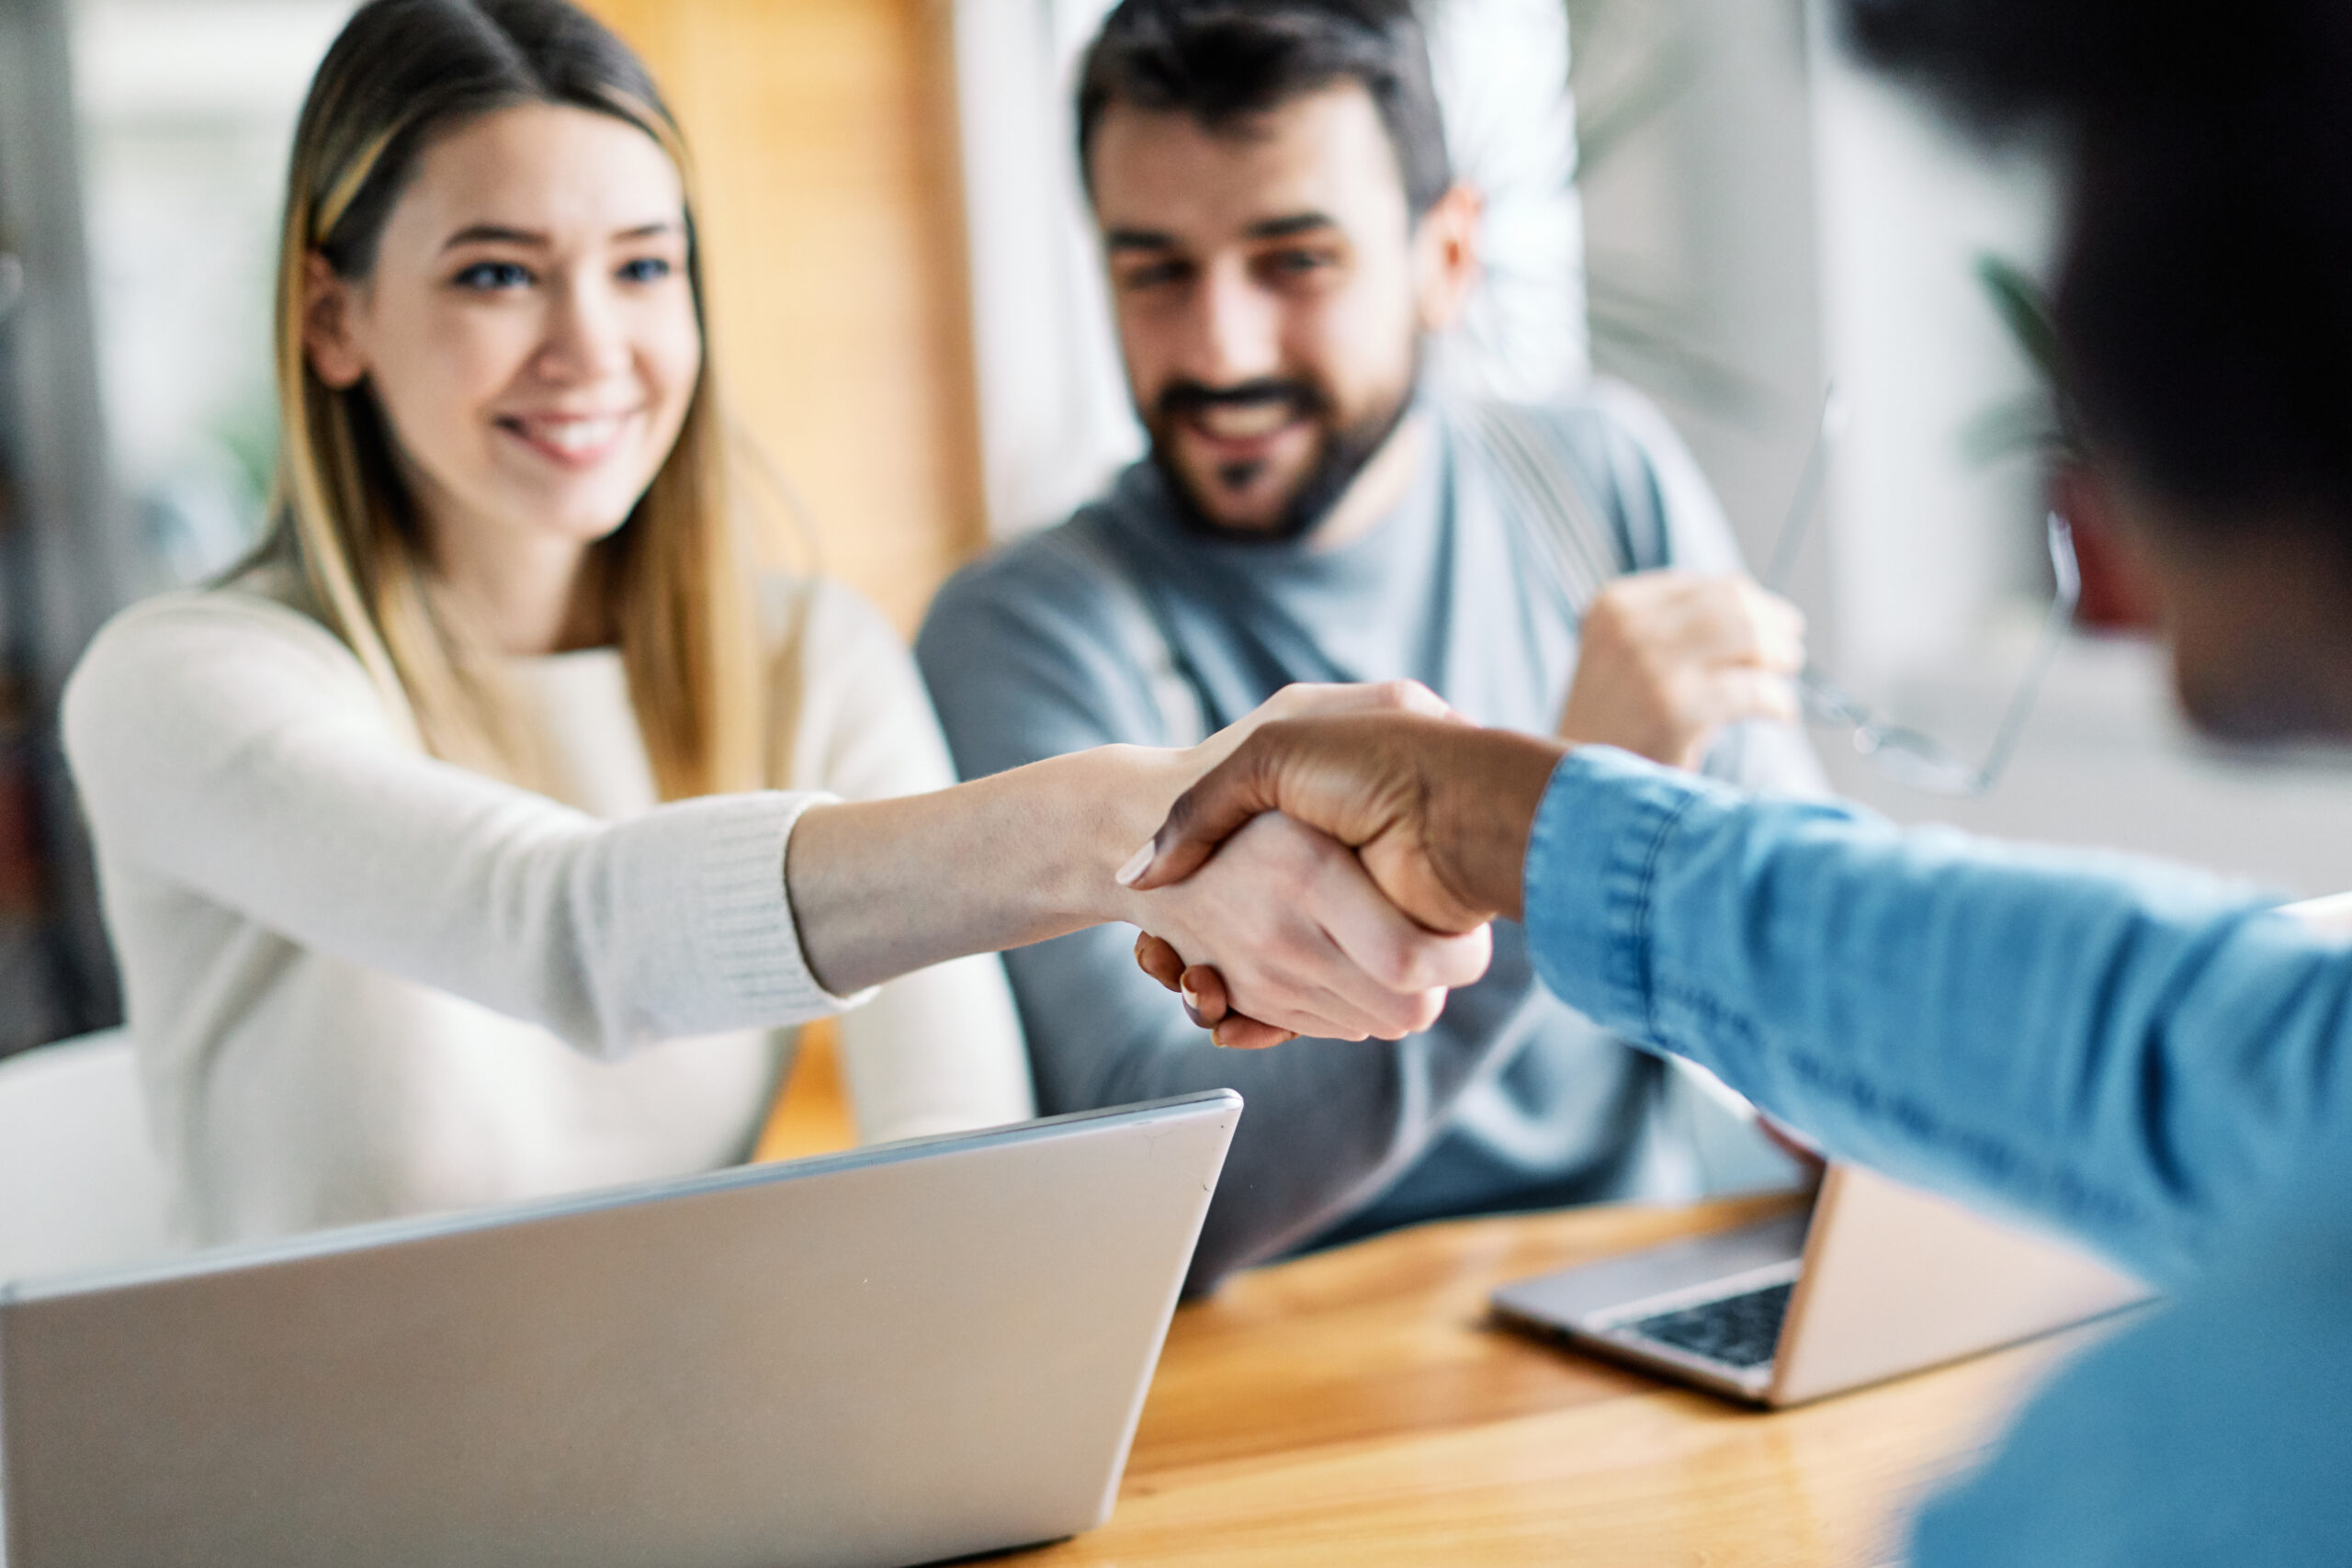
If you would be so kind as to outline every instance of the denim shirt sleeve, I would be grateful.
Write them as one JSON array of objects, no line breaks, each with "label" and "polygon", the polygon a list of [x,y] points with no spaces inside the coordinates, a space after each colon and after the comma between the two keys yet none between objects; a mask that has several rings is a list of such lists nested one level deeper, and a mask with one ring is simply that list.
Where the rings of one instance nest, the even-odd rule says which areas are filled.
[{"label": "denim shirt sleeve", "polygon": [[2159,1282],[2193,1271],[2246,1201],[2282,1184],[2293,1167],[2352,1132],[2352,1085],[2338,1047],[2352,1032],[2352,950],[2279,915],[2249,890],[2184,870],[2114,856],[2000,846],[1942,829],[1903,830],[1851,808],[1745,797],[1601,747],[1564,758],[1538,812],[1525,863],[1526,922],[1540,974],[1562,998],[1630,1038],[1694,1059],[1838,1155],[2057,1224]]}]

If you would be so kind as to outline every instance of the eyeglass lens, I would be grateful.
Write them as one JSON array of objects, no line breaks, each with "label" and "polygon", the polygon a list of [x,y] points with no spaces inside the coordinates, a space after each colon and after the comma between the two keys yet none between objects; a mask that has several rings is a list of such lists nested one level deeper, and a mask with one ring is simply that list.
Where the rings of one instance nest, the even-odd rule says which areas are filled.
[{"label": "eyeglass lens", "polygon": [[[2053,510],[2045,516],[2045,533],[2056,589],[2021,684],[2012,697],[1982,762],[1973,763],[1924,732],[1889,721],[1811,663],[1796,679],[1800,695],[1810,718],[1851,728],[1853,748],[1889,780],[1921,792],[1951,796],[1974,796],[1987,792],[2006,770],[2033,709],[2041,687],[2062,646],[2081,592],[2080,573],[2068,523]],[[1811,448],[1762,584],[1780,592],[1792,569],[1823,489],[1830,449],[1844,425],[1845,409],[1835,385],[1826,389]]]}]

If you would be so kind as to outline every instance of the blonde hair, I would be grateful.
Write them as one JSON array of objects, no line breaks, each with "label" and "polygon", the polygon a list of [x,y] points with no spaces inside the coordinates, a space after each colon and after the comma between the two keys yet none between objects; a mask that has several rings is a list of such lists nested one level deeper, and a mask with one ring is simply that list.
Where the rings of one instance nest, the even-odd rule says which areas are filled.
[{"label": "blonde hair", "polygon": [[759,784],[763,717],[757,637],[746,564],[728,508],[727,431],[713,382],[690,166],[680,134],[644,67],[617,38],[564,0],[374,0],[354,15],[323,61],[300,113],[291,163],[277,281],[276,338],[280,439],[267,553],[296,567],[311,608],[354,651],[388,702],[434,755],[527,784],[544,783],[538,739],[513,720],[493,665],[456,609],[433,590],[424,536],[395,467],[382,413],[366,382],[339,391],[319,378],[303,347],[305,268],[314,254],[347,279],[368,275],[386,217],[431,141],[483,114],[525,102],[561,103],[613,116],[644,131],[669,152],[686,188],[689,279],[705,344],[702,367],[676,442],[626,522],[591,549],[584,588],[604,596],[659,792],[668,800]]}]

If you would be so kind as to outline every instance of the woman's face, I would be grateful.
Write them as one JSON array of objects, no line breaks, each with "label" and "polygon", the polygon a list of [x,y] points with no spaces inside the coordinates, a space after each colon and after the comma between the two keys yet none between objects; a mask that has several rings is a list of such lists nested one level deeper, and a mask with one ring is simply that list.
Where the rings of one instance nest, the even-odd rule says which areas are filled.
[{"label": "woman's face", "polygon": [[385,418],[442,570],[582,548],[624,522],[674,445],[695,389],[703,353],[688,274],[682,179],[656,141],[621,119],[579,108],[534,104],[495,112],[465,125],[428,147],[388,218],[371,275],[347,284],[314,257],[305,336],[313,368],[330,387],[369,383]]}]

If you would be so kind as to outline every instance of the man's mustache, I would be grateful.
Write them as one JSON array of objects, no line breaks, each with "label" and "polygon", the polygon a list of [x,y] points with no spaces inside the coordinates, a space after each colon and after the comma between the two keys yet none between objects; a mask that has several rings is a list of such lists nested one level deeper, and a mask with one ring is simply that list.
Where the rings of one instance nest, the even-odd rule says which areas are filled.
[{"label": "man's mustache", "polygon": [[1161,422],[1173,422],[1216,408],[1252,407],[1272,403],[1288,403],[1295,417],[1313,419],[1325,415],[1329,404],[1321,389],[1304,380],[1272,378],[1261,378],[1222,388],[1212,388],[1197,381],[1180,380],[1170,383],[1157,397],[1155,408]]}]

